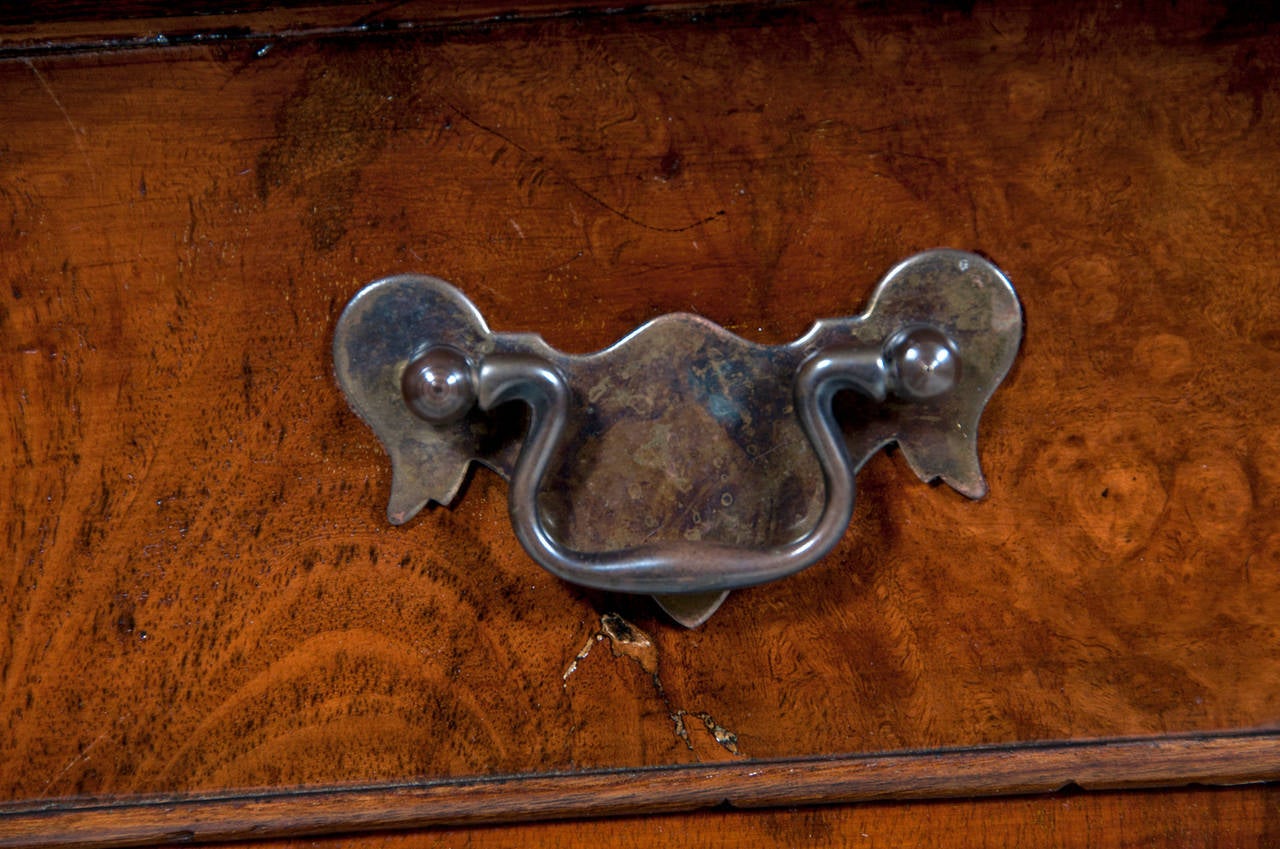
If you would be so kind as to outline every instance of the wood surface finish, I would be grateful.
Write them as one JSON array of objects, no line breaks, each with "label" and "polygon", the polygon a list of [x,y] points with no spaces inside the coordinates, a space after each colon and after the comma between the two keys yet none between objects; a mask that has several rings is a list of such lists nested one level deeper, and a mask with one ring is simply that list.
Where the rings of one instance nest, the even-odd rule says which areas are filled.
[{"label": "wood surface finish", "polygon": [[912,847],[918,849],[953,849],[957,847],[1054,847],[1060,849],[1150,849],[1154,847],[1210,849],[1269,849],[1280,841],[1277,790],[1272,787],[1223,791],[1204,788],[1153,793],[1093,793],[969,801],[948,800],[903,804],[872,803],[843,807],[807,807],[590,820],[522,826],[441,829],[426,832],[267,842],[253,845],[264,849],[405,849],[526,849],[531,845],[551,847],[699,847],[705,849],[824,847]]},{"label": "wood surface finish", "polygon": [[912,846],[919,849],[954,849],[966,846],[1050,846],[1054,849],[1150,849],[1155,845],[1179,849],[1269,849],[1280,841],[1280,792],[1269,788],[1164,790],[1160,793],[1095,793],[901,804],[868,803],[846,807],[801,807],[622,818],[457,829],[275,841],[249,844],[255,849],[468,849],[475,845],[493,849],[562,848],[598,845],[604,849],[675,845],[707,849],[793,849],[797,846]]},{"label": "wood surface finish", "polygon": [[1058,849],[1152,849],[1156,847],[1210,849],[1269,849],[1280,842],[1280,820],[1276,787],[1229,790],[1194,789],[1153,793],[1088,793],[1011,799],[893,804],[874,803],[844,807],[808,807],[592,820],[522,826],[443,829],[425,832],[254,843],[256,849],[357,849],[526,849],[531,845],[551,847],[699,847],[703,849],[758,849],[762,847],[913,847],[917,849],[953,849],[957,847],[1054,847]]},{"label": "wood surface finish", "polygon": [[314,835],[350,830],[366,831],[676,811],[717,806],[754,807],[890,799],[901,800],[1041,793],[1067,787],[1093,789],[1160,786],[1170,783],[1243,783],[1280,779],[1280,735],[1240,735],[1077,744],[1073,743],[789,761],[755,761],[742,764],[596,772],[356,788],[179,798],[143,797],[104,805],[96,801],[0,812],[0,846],[31,847],[82,846],[105,847],[146,845],[180,838],[184,842]]},{"label": "wood surface finish", "polygon": [[[1195,3],[1135,10],[1085,2],[1051,9],[999,3],[923,12],[821,5],[539,19],[358,37],[312,35],[103,52],[0,53],[0,445],[0,509],[7,559],[0,573],[0,797],[13,801],[529,774],[1273,727],[1280,717],[1279,430],[1273,425],[1280,388],[1280,38],[1273,20]],[[497,330],[536,330],[562,351],[593,351],[665,311],[695,311],[748,338],[776,344],[800,336],[813,318],[856,311],[880,273],[910,252],[943,245],[982,251],[1007,271],[1022,297],[1028,329],[1018,364],[986,413],[979,447],[992,494],[981,504],[918,483],[897,457],[879,456],[862,472],[855,523],[830,559],[793,579],[733,595],[707,627],[688,633],[660,618],[647,601],[576,590],[539,571],[511,537],[501,481],[477,471],[456,504],[394,529],[384,523],[388,463],[373,437],[346,408],[333,382],[328,347],[336,314],[365,281],[402,270],[436,274],[463,288]],[[1275,816],[1273,796],[1239,803]]]}]

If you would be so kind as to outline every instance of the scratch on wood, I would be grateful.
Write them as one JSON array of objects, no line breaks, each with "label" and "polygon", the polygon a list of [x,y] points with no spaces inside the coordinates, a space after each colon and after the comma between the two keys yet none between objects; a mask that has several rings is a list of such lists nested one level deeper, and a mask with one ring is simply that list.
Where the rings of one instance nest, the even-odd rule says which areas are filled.
[{"label": "scratch on wood", "polygon": [[577,670],[579,663],[588,656],[593,646],[605,638],[601,632],[595,631],[587,640],[583,647],[574,657],[562,675],[563,685],[567,690],[568,680]]},{"label": "scratch on wood", "polygon": [[[639,219],[612,205],[573,179],[553,167],[539,173],[548,173],[564,185],[610,213],[632,224],[651,231],[666,233],[680,233],[703,226],[724,216],[727,211],[721,210],[682,226],[670,227],[655,225]],[[502,141],[536,163],[541,162],[543,158],[497,129],[480,122],[452,102],[445,104],[457,113],[459,117],[479,130]]]},{"label": "scratch on wood", "polygon": [[89,761],[89,752],[99,743],[110,735],[111,729],[104,731],[66,762],[64,766],[48,780],[42,789],[40,795],[45,795],[52,786],[72,769],[76,764]]},{"label": "scratch on wood", "polygon": [[96,185],[96,173],[84,146],[82,137],[83,131],[74,121],[47,79],[29,58],[24,58],[20,60],[29,68],[41,86],[63,117],[66,124],[71,131],[76,146],[82,157]]}]

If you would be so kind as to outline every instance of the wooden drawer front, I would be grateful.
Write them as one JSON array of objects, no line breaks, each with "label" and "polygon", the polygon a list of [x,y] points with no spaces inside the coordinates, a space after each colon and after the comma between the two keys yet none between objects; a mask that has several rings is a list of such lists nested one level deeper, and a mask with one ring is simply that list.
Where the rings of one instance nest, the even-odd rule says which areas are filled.
[{"label": "wooden drawer front", "polygon": [[[1168,735],[1187,755],[1145,781],[1274,778],[1280,710],[1280,432],[1274,424],[1280,390],[1280,47],[1274,28],[1183,5],[1136,14],[1101,3],[1039,9],[1000,3],[963,12],[886,12],[827,5],[537,17],[362,34],[241,34],[214,43],[99,52],[0,46],[1,501],[7,560],[0,574],[0,790],[15,818],[42,800],[195,793],[725,763],[731,789],[765,761],[866,754]],[[334,386],[329,348],[337,313],[365,282],[394,272],[431,272],[463,288],[498,331],[535,330],[564,351],[594,351],[662,312],[696,311],[749,339],[776,344],[800,336],[814,318],[855,313],[885,269],[914,251],[942,245],[984,252],[1010,275],[1023,301],[1028,329],[1018,363],[984,416],[980,450],[992,493],[981,503],[919,484],[899,456],[880,455],[862,471],[855,522],[834,555],[792,579],[735,594],[703,629],[674,628],[647,601],[579,590],[540,571],[511,536],[502,480],[479,470],[456,502],[395,529],[384,521],[388,461]],[[1232,748],[1221,770],[1196,773],[1197,744]],[[919,796],[937,770],[892,792]]]}]

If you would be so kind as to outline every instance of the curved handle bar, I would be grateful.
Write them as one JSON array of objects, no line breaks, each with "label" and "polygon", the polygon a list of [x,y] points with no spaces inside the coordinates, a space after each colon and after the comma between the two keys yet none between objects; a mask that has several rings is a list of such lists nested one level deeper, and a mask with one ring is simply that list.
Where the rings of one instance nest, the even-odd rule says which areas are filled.
[{"label": "curved handle bar", "polygon": [[531,412],[528,431],[513,473],[509,491],[509,514],[518,539],[533,559],[558,577],[581,585],[618,592],[664,594],[723,591],[763,583],[798,572],[822,558],[839,542],[853,514],[856,475],[832,410],[832,400],[838,391],[851,388],[877,401],[884,401],[891,375],[880,350],[837,345],[822,349],[799,366],[794,385],[796,411],[820,463],[827,495],[818,521],[795,541],[759,550],[716,543],[667,542],[604,552],[579,552],[562,545],[543,524],[537,506],[537,495],[568,418],[571,391],[563,375],[548,360],[526,353],[491,353],[480,364],[476,389],[479,406],[487,410],[512,399],[527,403]]}]

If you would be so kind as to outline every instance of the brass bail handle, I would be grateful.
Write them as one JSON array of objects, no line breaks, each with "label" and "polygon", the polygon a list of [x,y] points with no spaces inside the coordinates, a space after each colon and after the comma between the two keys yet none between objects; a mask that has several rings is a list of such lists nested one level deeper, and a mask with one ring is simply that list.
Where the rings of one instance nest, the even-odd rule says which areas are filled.
[{"label": "brass bail handle", "polygon": [[836,344],[809,356],[797,371],[794,382],[795,408],[824,474],[825,500],[818,521],[797,540],[759,550],[710,542],[665,542],[602,552],[580,552],[561,543],[544,525],[537,505],[538,493],[566,428],[572,394],[565,376],[551,363],[535,354],[493,353],[476,366],[463,353],[446,346],[430,348],[408,365],[402,382],[407,405],[428,424],[439,425],[455,422],[476,404],[484,411],[514,400],[525,403],[532,414],[511,480],[508,499],[512,526],[524,549],[539,565],[566,581],[593,588],[626,593],[679,594],[727,591],[772,581],[802,570],[826,556],[840,540],[852,516],[855,498],[855,470],[834,416],[831,402],[838,391],[848,389],[880,402],[891,392],[908,400],[924,400],[952,390],[962,366],[954,344],[939,329],[918,325],[895,335],[883,351]]},{"label": "brass bail handle", "polygon": [[[469,462],[484,463],[509,479],[509,514],[517,540],[534,561],[564,581],[607,591],[652,594],[679,622],[698,625],[720,605],[728,591],[784,578],[823,559],[841,540],[854,510],[856,473],[871,454],[896,441],[910,466],[924,480],[940,479],[971,498],[986,492],[976,452],[977,419],[1014,359],[1021,337],[1022,313],[1011,284],[993,264],[972,253],[940,249],[911,257],[884,275],[863,315],[817,321],[806,336],[788,345],[758,346],[696,316],[668,315],[651,321],[605,351],[583,356],[560,354],[535,335],[491,333],[476,309],[457,289],[435,278],[403,275],[375,282],[355,296],[338,323],[334,348],[338,379],[356,412],[373,428],[392,457],[393,484],[388,516],[396,525],[407,521],[431,500],[445,505],[455,497]],[[755,451],[766,453],[780,447],[778,433],[800,432],[814,461],[794,453],[796,467],[816,467],[804,480],[813,492],[823,488],[815,518],[788,539],[748,545],[720,539],[662,539],[588,551],[568,543],[544,517],[539,499],[566,456],[575,456],[594,431],[628,418],[629,433],[650,420],[616,404],[608,414],[576,408],[620,383],[633,390],[638,375],[659,385],[654,391],[670,405],[703,405]],[[494,412],[509,401],[525,405],[530,413],[524,433],[494,441]],[[848,389],[879,411],[842,432],[832,401]],[[675,362],[668,352],[674,338],[682,351],[699,351],[697,364]],[[724,376],[713,393],[688,376],[693,372]],[[594,518],[611,513],[589,503],[582,509]]]}]

